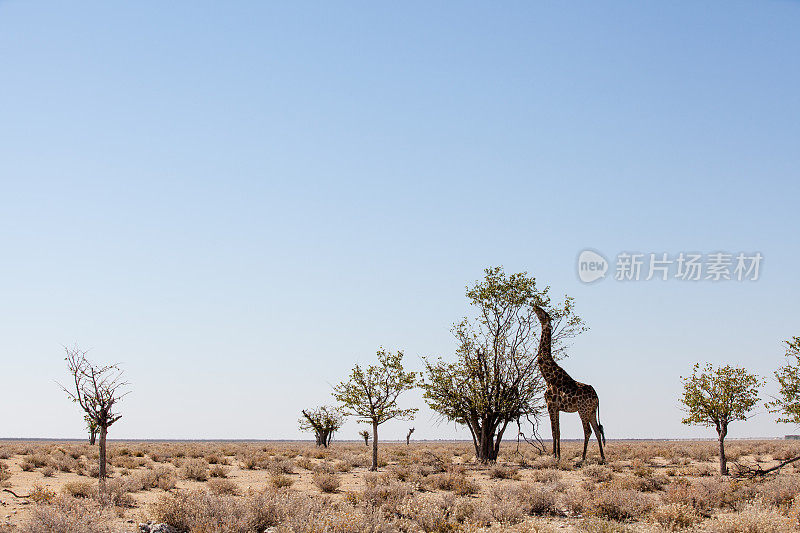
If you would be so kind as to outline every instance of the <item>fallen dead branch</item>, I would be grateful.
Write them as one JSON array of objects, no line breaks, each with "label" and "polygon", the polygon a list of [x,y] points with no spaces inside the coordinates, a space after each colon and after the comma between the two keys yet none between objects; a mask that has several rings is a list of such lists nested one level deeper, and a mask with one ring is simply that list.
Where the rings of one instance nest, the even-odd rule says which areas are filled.
[{"label": "fallen dead branch", "polygon": [[766,476],[770,474],[778,471],[783,467],[800,460],[800,456],[798,456],[782,462],[777,465],[767,469],[763,469],[760,464],[757,464],[755,468],[735,462],[734,461],[735,468],[734,477],[747,478],[752,479]]}]

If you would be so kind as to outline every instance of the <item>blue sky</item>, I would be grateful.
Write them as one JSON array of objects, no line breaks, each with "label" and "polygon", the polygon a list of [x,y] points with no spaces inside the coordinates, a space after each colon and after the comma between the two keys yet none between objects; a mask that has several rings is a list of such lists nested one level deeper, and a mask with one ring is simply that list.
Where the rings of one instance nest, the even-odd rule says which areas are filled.
[{"label": "blue sky", "polygon": [[[78,343],[99,360],[122,362],[134,386],[112,438],[296,438],[299,409],[330,401],[330,388],[356,362],[369,363],[379,345],[405,350],[410,368],[421,368],[420,356],[453,355],[450,325],[468,311],[463,289],[492,264],[530,273],[556,293],[573,295],[591,330],[576,341],[564,366],[578,380],[592,383],[600,394],[602,420],[609,438],[713,436],[713,431],[680,425],[679,380],[698,361],[738,363],[767,376],[783,362],[781,341],[800,332],[797,198],[800,191],[800,4],[795,2],[547,3],[332,3],[188,2],[82,3],[4,1],[0,3],[0,328],[4,399],[0,404],[0,437],[81,437],[82,418],[53,381],[65,378],[62,345]],[[765,259],[757,282],[579,282],[575,259],[585,247],[603,252],[760,251]],[[466,437],[424,408],[413,423],[387,423],[382,435],[399,439],[412,424],[418,439]],[[730,437],[773,436],[795,431],[762,410],[752,421],[732,425]],[[580,436],[578,416],[562,415],[562,435]],[[419,393],[410,393],[403,404],[423,407]],[[354,439],[358,427],[350,422],[339,436]]]}]

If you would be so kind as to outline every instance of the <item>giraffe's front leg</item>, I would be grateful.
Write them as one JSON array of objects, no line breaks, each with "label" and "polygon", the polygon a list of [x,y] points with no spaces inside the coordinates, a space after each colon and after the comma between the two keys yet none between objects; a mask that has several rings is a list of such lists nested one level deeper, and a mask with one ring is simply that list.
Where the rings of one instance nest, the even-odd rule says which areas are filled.
[{"label": "giraffe's front leg", "polygon": [[553,406],[549,408],[549,413],[551,425],[553,444],[553,456],[558,460],[560,460],[560,434],[559,415],[559,411],[557,407]]}]

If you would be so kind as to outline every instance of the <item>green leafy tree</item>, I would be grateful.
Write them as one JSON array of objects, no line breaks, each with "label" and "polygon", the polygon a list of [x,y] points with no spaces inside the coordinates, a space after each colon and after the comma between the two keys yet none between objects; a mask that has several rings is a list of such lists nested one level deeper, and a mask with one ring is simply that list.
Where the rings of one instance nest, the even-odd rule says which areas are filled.
[{"label": "green leafy tree", "polygon": [[702,370],[699,363],[694,365],[692,375],[681,378],[683,382],[683,394],[680,400],[687,415],[681,422],[685,424],[714,427],[718,433],[720,474],[724,475],[728,473],[724,444],[729,424],[735,421],[746,420],[751,411],[759,401],[759,389],[763,382],[760,378],[744,369],[726,365],[715,368],[709,363]]},{"label": "green leafy tree", "polygon": [[573,300],[567,297],[561,305],[551,305],[548,287],[538,290],[534,278],[522,273],[506,275],[501,267],[485,269],[485,278],[467,288],[466,295],[475,314],[455,324],[452,331],[457,341],[455,361],[426,359],[426,375],[422,385],[427,404],[446,420],[467,426],[471,433],[477,459],[482,463],[495,462],[506,427],[514,421],[519,425],[524,418],[536,426],[539,415],[544,412],[543,395],[546,385],[537,364],[540,323],[534,309],[536,304],[548,307],[553,318],[553,355],[558,358],[565,355],[566,341],[586,330],[583,320],[575,314]]},{"label": "green leafy tree", "polygon": [[365,370],[358,364],[354,367],[348,380],[340,383],[334,387],[334,396],[344,407],[350,415],[358,417],[360,422],[372,424],[373,433],[372,470],[378,470],[378,426],[391,419],[411,419],[417,409],[400,409],[396,402],[401,393],[415,387],[417,380],[417,373],[405,371],[402,364],[403,351],[391,352],[381,347],[377,352],[378,364],[368,366]]},{"label": "green leafy tree", "polygon": [[800,424],[800,337],[795,336],[792,340],[785,341],[787,364],[774,372],[780,386],[779,395],[775,400],[766,404],[770,412],[779,414],[778,422]]},{"label": "green leafy tree", "polygon": [[303,431],[314,432],[317,446],[328,447],[335,432],[339,430],[343,424],[344,420],[344,415],[339,408],[328,406],[323,406],[316,408],[302,411],[302,417],[298,420],[299,428]]}]

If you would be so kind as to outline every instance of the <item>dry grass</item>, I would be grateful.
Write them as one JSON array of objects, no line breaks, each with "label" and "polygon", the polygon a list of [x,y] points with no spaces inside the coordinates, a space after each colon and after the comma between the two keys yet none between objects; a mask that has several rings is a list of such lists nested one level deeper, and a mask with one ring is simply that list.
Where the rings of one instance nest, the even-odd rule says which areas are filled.
[{"label": "dry grass", "polygon": [[[435,532],[580,530],[585,531],[788,531],[800,526],[800,471],[790,467],[763,481],[739,481],[715,475],[715,442],[610,442],[607,448],[608,465],[599,465],[595,456],[579,467],[581,443],[564,442],[561,463],[528,449],[506,451],[495,466],[476,465],[470,443],[415,443],[410,446],[383,444],[381,472],[367,472],[371,451],[362,444],[338,443],[326,450],[306,443],[110,443],[111,478],[104,493],[97,491],[97,448],[75,443],[0,442],[0,484],[32,497],[30,506],[8,496],[0,532],[77,531],[131,531],[131,523],[159,519],[185,532],[261,532],[274,526],[276,533],[308,531],[384,531]],[[800,444],[788,441],[732,441],[729,447],[740,464],[769,466],[800,452]]]}]

